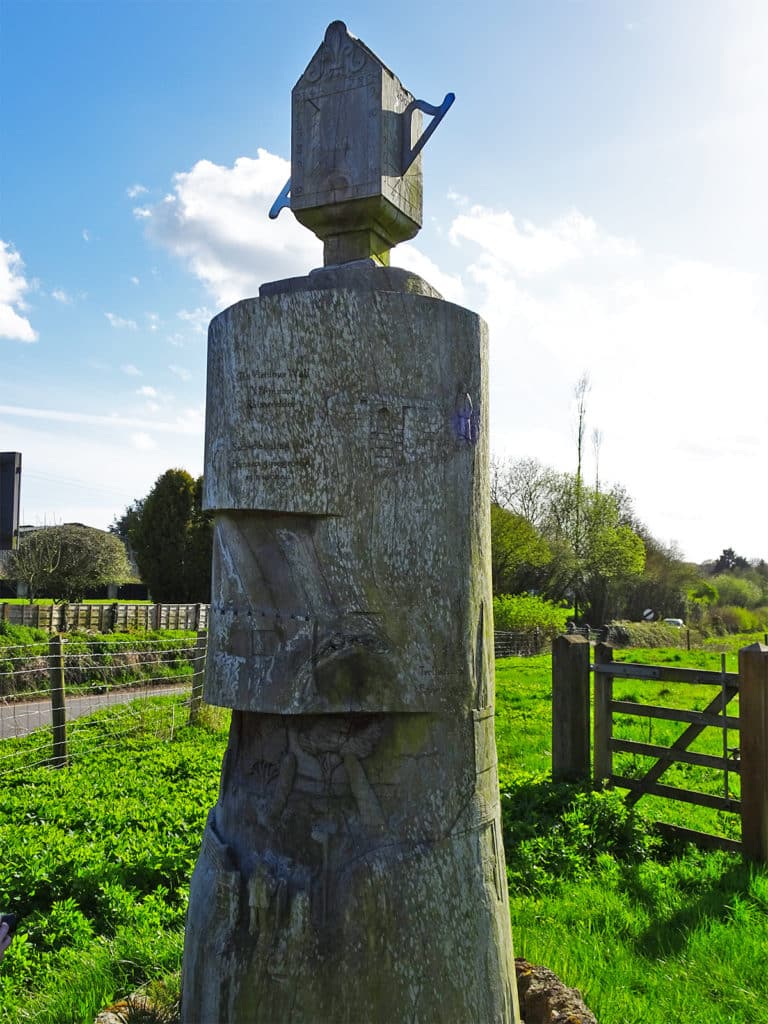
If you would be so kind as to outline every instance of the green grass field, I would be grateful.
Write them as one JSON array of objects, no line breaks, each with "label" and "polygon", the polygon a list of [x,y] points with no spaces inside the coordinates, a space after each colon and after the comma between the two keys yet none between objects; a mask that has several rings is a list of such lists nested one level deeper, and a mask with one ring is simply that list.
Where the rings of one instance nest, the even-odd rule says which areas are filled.
[{"label": "green grass field", "polygon": [[[551,735],[551,662],[543,657],[497,662],[497,730],[505,843],[516,954],[552,968],[566,983],[579,987],[602,1024],[768,1024],[768,868],[746,865],[738,855],[670,844],[655,832],[653,817],[670,818],[676,809],[666,800],[629,813],[619,792],[593,790],[587,785],[553,785],[549,776]],[[21,912],[24,922],[0,969],[0,1002],[3,1024],[89,1024],[102,1007],[150,982],[170,1003],[177,994],[188,879],[195,860],[207,809],[215,800],[226,735],[226,715],[207,713],[201,726],[191,727],[172,715],[167,699],[147,702],[130,736],[115,737],[111,710],[95,717],[66,771],[36,769],[2,783],[0,799],[0,907]],[[624,660],[674,659],[674,664],[719,668],[719,654],[672,651],[616,652]],[[705,700],[708,696],[677,685],[661,696],[650,683],[636,698],[672,700]],[[706,812],[686,807],[694,827],[707,828]],[[41,741],[35,736],[5,743],[21,746]],[[724,835],[733,825],[714,821]]]}]

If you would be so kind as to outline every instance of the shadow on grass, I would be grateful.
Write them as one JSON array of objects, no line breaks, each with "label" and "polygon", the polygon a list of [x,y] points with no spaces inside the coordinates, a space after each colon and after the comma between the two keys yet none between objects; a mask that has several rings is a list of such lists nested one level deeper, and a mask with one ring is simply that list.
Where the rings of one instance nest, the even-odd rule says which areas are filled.
[{"label": "shadow on grass", "polygon": [[[721,857],[727,860],[727,866],[720,873],[701,878],[688,887],[683,879],[678,884],[685,889],[693,889],[686,904],[671,914],[663,906],[656,891],[644,882],[637,867],[628,865],[622,875],[623,888],[633,902],[646,908],[651,920],[651,924],[634,940],[637,953],[647,959],[654,960],[680,953],[685,949],[691,937],[708,921],[725,921],[731,916],[734,903],[741,899],[748,899],[754,867],[738,859],[736,854],[710,854],[700,855],[722,865]],[[704,869],[701,876],[707,876]]]}]

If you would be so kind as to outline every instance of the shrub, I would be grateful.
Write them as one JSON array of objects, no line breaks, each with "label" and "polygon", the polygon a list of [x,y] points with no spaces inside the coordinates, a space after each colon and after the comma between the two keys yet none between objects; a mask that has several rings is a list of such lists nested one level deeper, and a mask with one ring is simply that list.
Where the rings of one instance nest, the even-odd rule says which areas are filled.
[{"label": "shrub", "polygon": [[719,602],[721,606],[739,606],[745,608],[754,608],[760,604],[763,595],[761,589],[754,581],[729,574],[723,574],[712,578],[711,585],[716,588],[719,595]]},{"label": "shrub", "polygon": [[493,598],[494,626],[496,630],[519,632],[529,632],[538,629],[550,637],[564,632],[569,610],[540,597],[525,593],[516,595],[500,595]]},{"label": "shrub", "polygon": [[619,647],[638,647],[642,648],[673,647],[680,646],[686,635],[685,630],[659,622],[640,622],[618,621],[611,624],[610,629],[610,642]]},{"label": "shrub", "polygon": [[739,606],[720,606],[713,617],[713,625],[720,627],[723,632],[732,633],[748,633],[755,632],[765,629],[768,622],[768,609],[764,608],[749,609]]},{"label": "shrub", "polygon": [[663,845],[659,835],[648,818],[640,810],[628,808],[621,794],[614,790],[590,790],[576,785],[552,783],[548,775],[520,773],[501,794],[503,833],[509,881],[514,891],[534,893],[555,889],[563,882],[585,876],[601,856],[609,855],[619,862],[634,865],[660,853]]}]

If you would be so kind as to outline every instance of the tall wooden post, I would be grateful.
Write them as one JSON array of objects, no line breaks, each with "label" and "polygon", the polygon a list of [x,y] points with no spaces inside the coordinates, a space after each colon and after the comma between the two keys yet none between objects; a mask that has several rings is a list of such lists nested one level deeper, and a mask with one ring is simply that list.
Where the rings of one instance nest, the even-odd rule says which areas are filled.
[{"label": "tall wooden post", "polygon": [[[612,714],[611,705],[613,693],[613,677],[595,670],[594,677],[594,777],[596,783],[613,775],[612,753],[610,743],[612,728]],[[595,646],[595,665],[605,665],[613,662],[613,648],[610,644],[600,643]]]},{"label": "tall wooden post", "polygon": [[590,709],[589,692],[590,670],[589,662],[590,646],[589,641],[580,635],[561,635],[553,641],[552,677],[552,781],[565,781],[588,780],[590,772]]},{"label": "tall wooden post", "polygon": [[768,646],[757,643],[739,650],[739,674],[741,794],[742,844],[745,857],[753,861],[768,862]]},{"label": "tall wooden post", "polygon": [[207,631],[198,630],[193,659],[194,671],[190,707],[189,724],[196,724],[202,702],[207,644]]},{"label": "tall wooden post", "polygon": [[65,673],[63,651],[64,640],[58,635],[54,635],[49,642],[49,670],[51,697],[53,738],[53,748],[52,767],[64,767],[67,761],[66,717],[64,687],[65,683]]}]

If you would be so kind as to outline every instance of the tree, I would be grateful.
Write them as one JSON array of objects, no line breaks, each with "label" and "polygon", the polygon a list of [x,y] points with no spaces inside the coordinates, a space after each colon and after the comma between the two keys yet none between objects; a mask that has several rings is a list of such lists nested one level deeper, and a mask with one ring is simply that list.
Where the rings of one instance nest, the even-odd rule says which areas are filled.
[{"label": "tree", "polygon": [[750,567],[747,559],[741,556],[736,555],[733,548],[725,548],[712,567],[712,575],[718,575],[739,570],[745,570]]},{"label": "tree", "polygon": [[157,479],[152,489],[145,498],[133,502],[122,516],[113,523],[112,530],[117,533],[124,533],[136,560],[141,577],[148,586],[154,599],[160,602],[200,602],[210,600],[212,545],[212,515],[202,511],[202,477],[196,480],[184,469],[169,469]]},{"label": "tree", "polygon": [[124,580],[130,576],[130,568],[124,546],[118,537],[104,531],[77,524],[41,528],[26,535],[21,539],[18,549],[10,554],[7,565],[8,576],[26,583],[30,600],[42,595],[69,602],[81,601],[88,591]]},{"label": "tree", "polygon": [[552,554],[546,542],[528,520],[496,504],[491,505],[491,561],[493,594],[514,594],[533,589],[538,589],[539,571],[551,561]]},{"label": "tree", "polygon": [[[519,589],[536,589],[552,600],[559,600],[568,595],[577,600],[585,618],[593,622],[602,622],[625,609],[634,583],[643,571],[645,560],[645,546],[627,492],[618,486],[606,492],[586,486],[580,474],[558,473],[534,460],[526,459],[515,462],[495,461],[493,494],[507,511],[525,519],[550,551],[548,559],[529,564],[524,581],[516,579]],[[496,580],[504,567],[504,537],[511,527],[503,522],[499,512],[492,512],[492,522],[496,524],[497,540],[494,556]],[[588,383],[582,382],[578,393],[580,417],[583,421],[583,403]]]}]

